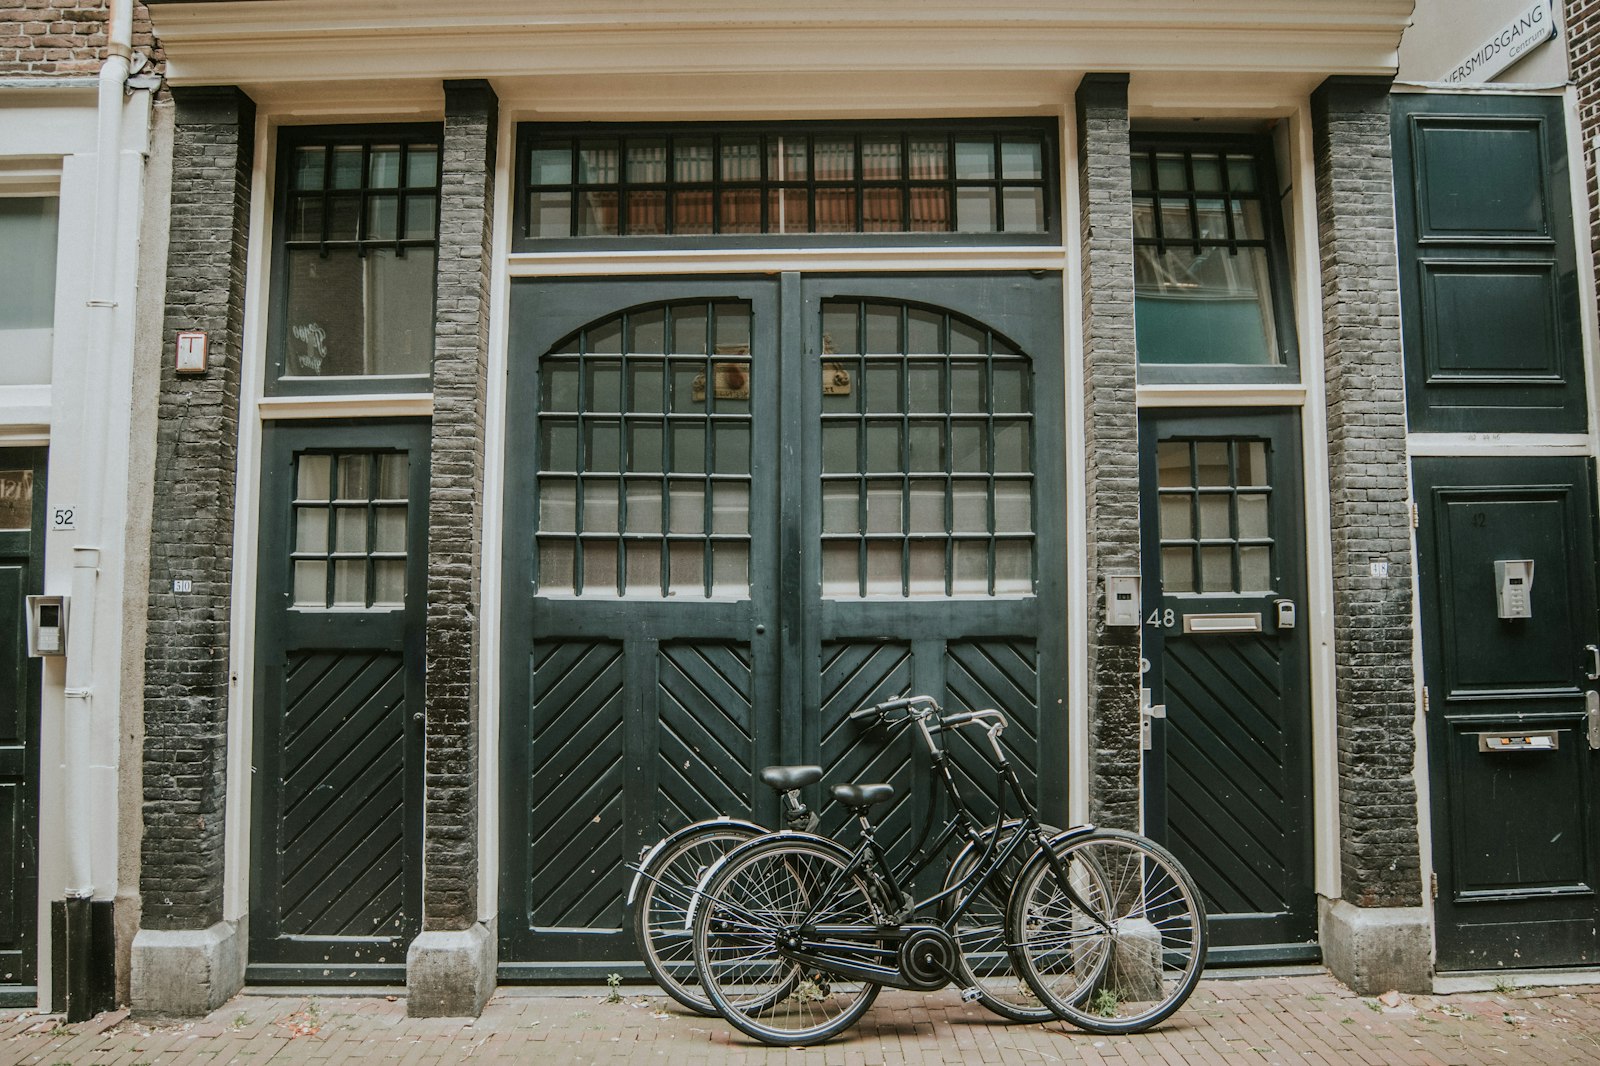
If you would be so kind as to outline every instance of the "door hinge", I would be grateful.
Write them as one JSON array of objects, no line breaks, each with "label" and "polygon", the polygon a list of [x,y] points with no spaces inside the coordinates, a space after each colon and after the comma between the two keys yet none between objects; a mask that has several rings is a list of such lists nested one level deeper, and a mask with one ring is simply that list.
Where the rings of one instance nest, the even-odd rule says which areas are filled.
[{"label": "door hinge", "polygon": [[1411,528],[1415,530],[1419,528],[1419,510],[1415,501],[1410,501],[1409,506]]},{"label": "door hinge", "polygon": [[1438,878],[1436,871],[1430,874],[1431,899],[1437,900],[1439,895]]},{"label": "door hinge", "polygon": [[1430,709],[1430,703],[1429,690],[1425,685],[1422,689],[1422,709],[1426,715]]}]

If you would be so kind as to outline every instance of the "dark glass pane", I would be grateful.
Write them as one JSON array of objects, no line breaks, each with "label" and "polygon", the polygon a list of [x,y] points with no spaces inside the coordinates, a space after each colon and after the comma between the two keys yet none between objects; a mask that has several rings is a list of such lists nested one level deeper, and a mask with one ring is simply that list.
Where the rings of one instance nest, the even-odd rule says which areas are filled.
[{"label": "dark glass pane", "polygon": [[666,192],[662,190],[631,191],[627,196],[627,232],[631,234],[650,235],[664,234],[666,230]]},{"label": "dark glass pane", "polygon": [[1228,224],[1226,202],[1220,199],[1203,198],[1196,201],[1195,208],[1199,235],[1202,240],[1213,241],[1226,241],[1228,237]]},{"label": "dark glass pane", "polygon": [[673,306],[671,310],[670,353],[682,355],[705,355],[708,351],[708,328],[707,307],[702,304],[683,304]]},{"label": "dark glass pane", "polygon": [[721,195],[720,202],[719,233],[761,233],[761,193],[758,188],[725,190]]},{"label": "dark glass pane", "polygon": [[33,476],[32,470],[20,469],[0,470],[0,530],[27,530],[32,528]]},{"label": "dark glass pane", "polygon": [[615,184],[619,178],[619,145],[614,139],[600,139],[586,138],[579,141],[577,157],[577,179],[579,184]]},{"label": "dark glass pane", "polygon": [[[584,470],[599,472],[615,472],[621,469],[620,425],[617,421],[592,419],[584,421]],[[596,484],[590,480],[586,485]]]},{"label": "dark glass pane", "polygon": [[651,361],[645,362],[630,360],[628,370],[628,409],[635,412],[658,412],[664,410],[664,369],[662,363]]},{"label": "dark glass pane", "polygon": [[376,189],[388,189],[397,188],[400,183],[401,149],[399,145],[374,145],[369,149],[368,170],[368,187]]},{"label": "dark glass pane", "polygon": [[760,138],[751,136],[747,137],[724,136],[721,143],[721,177],[724,182],[742,181],[756,182],[761,179],[761,161]]},{"label": "dark glass pane", "polygon": [[365,235],[366,239],[391,240],[398,235],[398,197],[394,195],[373,195],[368,198],[367,205],[368,209],[367,226]]},{"label": "dark glass pane", "polygon": [[437,234],[437,200],[433,194],[412,195],[406,198],[406,211],[405,236],[411,239],[434,239]]},{"label": "dark glass pane", "polygon": [[677,234],[702,235],[712,233],[713,203],[711,190],[679,190],[673,193],[673,232]]},{"label": "dark glass pane", "polygon": [[996,191],[991,187],[958,187],[956,191],[956,229],[961,232],[995,232],[998,226]]},{"label": "dark glass pane", "polygon": [[1132,155],[1131,178],[1133,192],[1142,192],[1150,190],[1152,186],[1150,159],[1147,153],[1137,152]]},{"label": "dark glass pane", "polygon": [[579,193],[578,236],[615,235],[618,231],[617,207],[618,197],[616,192],[608,190],[584,190]]},{"label": "dark glass pane", "polygon": [[901,323],[901,304],[865,304],[863,316],[865,324],[865,352],[869,354],[899,354],[903,351],[900,327]]},{"label": "dark glass pane", "polygon": [[1192,156],[1191,164],[1195,191],[1199,193],[1215,193],[1222,191],[1222,159],[1217,156],[1197,153]]},{"label": "dark glass pane", "polygon": [[323,200],[321,195],[295,196],[290,203],[287,239],[291,241],[320,241],[322,237],[323,211]]},{"label": "dark glass pane", "polygon": [[710,183],[714,176],[714,166],[713,143],[711,137],[678,137],[673,143],[674,177],[676,181],[684,183]]},{"label": "dark glass pane", "polygon": [[1257,191],[1256,171],[1254,158],[1248,156],[1230,155],[1227,159],[1229,188],[1235,193]]},{"label": "dark glass pane", "polygon": [[813,156],[813,177],[819,181],[849,181],[855,178],[855,154],[854,137],[817,137],[814,143]]},{"label": "dark glass pane", "polygon": [[322,146],[303,146],[294,149],[293,176],[291,182],[292,189],[310,191],[323,189],[326,161],[326,149]]},{"label": "dark glass pane", "polygon": [[573,157],[570,142],[560,141],[535,145],[531,157],[531,180],[534,185],[569,184],[573,181]]},{"label": "dark glass pane", "polygon": [[955,144],[955,176],[958,180],[975,179],[993,179],[996,175],[995,148],[992,140],[986,138],[982,140],[968,140],[956,139]]},{"label": "dark glass pane", "polygon": [[627,180],[632,183],[651,183],[666,182],[667,174],[666,140],[658,138],[634,138],[626,143],[626,170]]},{"label": "dark glass pane", "polygon": [[595,412],[618,412],[621,408],[621,362],[615,360],[590,358],[584,362],[585,390],[585,410]]},{"label": "dark glass pane", "polygon": [[325,258],[315,250],[292,250],[287,253],[284,373],[295,375],[427,374],[433,352],[434,250],[412,248],[400,257],[392,249],[374,250],[361,257],[352,249],[331,250]]},{"label": "dark glass pane", "polygon": [[637,355],[644,354],[655,355],[665,353],[665,314],[663,309],[655,308],[632,313],[627,318],[628,332],[625,347],[628,353]]},{"label": "dark glass pane", "polygon": [[1043,179],[1043,142],[1037,138],[1020,138],[1008,137],[1002,139],[1001,152],[1001,175],[1006,181]]},{"label": "dark glass pane", "polygon": [[535,192],[530,196],[530,237],[566,237],[570,235],[572,222],[572,195],[568,190]]},{"label": "dark glass pane", "polygon": [[327,199],[328,210],[327,236],[329,240],[357,240],[359,233],[361,198],[355,195],[331,196]]},{"label": "dark glass pane", "polygon": [[333,149],[332,178],[332,187],[336,189],[357,189],[361,187],[363,149],[359,146],[338,146]]},{"label": "dark glass pane", "polygon": [[1165,254],[1158,254],[1153,246],[1135,248],[1135,303],[1138,356],[1143,363],[1271,365],[1278,362],[1265,248],[1251,247],[1232,254],[1224,247],[1207,247],[1197,255],[1191,247],[1169,247]]},{"label": "dark glass pane", "polygon": [[859,304],[846,302],[833,301],[822,304],[822,325],[824,336],[824,350],[831,353],[850,354],[859,353],[858,324]]},{"label": "dark glass pane", "polygon": [[902,175],[901,143],[899,137],[878,137],[869,136],[861,138],[862,178],[868,181],[879,180],[898,180]]},{"label": "dark glass pane", "polygon": [[1185,191],[1188,187],[1188,180],[1183,153],[1162,152],[1157,154],[1157,181],[1162,192]]},{"label": "dark glass pane", "polygon": [[412,145],[407,149],[406,180],[407,187],[422,188],[438,186],[438,151],[436,147],[427,145]]}]

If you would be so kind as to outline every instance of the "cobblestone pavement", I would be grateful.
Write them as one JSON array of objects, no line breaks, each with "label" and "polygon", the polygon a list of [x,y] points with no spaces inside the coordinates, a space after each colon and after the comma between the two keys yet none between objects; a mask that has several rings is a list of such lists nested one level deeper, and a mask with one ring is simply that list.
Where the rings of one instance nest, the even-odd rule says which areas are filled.
[{"label": "cobblestone pavement", "polygon": [[248,994],[237,997],[202,1021],[168,1022],[134,1019],[119,1011],[71,1027],[52,1016],[0,1012],[0,1064],[147,1066],[379,1063],[401,1066],[470,1062],[475,1064],[660,1063],[676,1066],[813,1066],[859,1066],[956,1063],[1196,1064],[1550,1064],[1600,1063],[1600,988],[1548,988],[1441,996],[1357,997],[1328,975],[1205,981],[1177,1016],[1150,1033],[1127,1037],[1096,1037],[1061,1026],[1004,1024],[950,991],[924,996],[887,990],[855,1029],[818,1048],[792,1052],[754,1044],[721,1021],[687,1014],[662,997],[627,988],[612,1002],[603,989],[503,989],[477,1021],[406,1019],[403,998]]}]

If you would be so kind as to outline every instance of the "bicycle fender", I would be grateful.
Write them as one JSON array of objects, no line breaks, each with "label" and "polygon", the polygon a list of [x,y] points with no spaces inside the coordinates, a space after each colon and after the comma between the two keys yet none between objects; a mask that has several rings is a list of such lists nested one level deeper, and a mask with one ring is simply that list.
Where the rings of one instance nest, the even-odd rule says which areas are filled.
[{"label": "bicycle fender", "polygon": [[674,831],[644,850],[638,862],[633,865],[634,872],[625,899],[625,906],[632,907],[643,885],[646,873],[657,856],[667,847],[684,837],[711,827],[722,827],[748,829],[760,835],[768,832],[765,827],[749,820],[723,816],[719,816],[692,823]]}]

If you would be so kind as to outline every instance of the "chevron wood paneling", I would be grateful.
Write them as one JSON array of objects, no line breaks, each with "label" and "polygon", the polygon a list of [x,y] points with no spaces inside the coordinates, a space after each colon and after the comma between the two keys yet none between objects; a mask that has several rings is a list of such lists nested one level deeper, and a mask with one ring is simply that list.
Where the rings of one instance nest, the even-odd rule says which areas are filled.
[{"label": "chevron wood paneling", "polygon": [[[879,728],[867,729],[849,721],[847,715],[861,706],[897,697],[911,689],[912,665],[910,645],[889,643],[835,643],[822,646],[820,763],[826,770],[825,783],[891,783],[897,792],[892,804],[873,809],[879,829],[879,841],[896,860],[908,852],[931,792],[917,785],[913,744],[921,742],[907,730],[892,732]],[[847,813],[824,796],[821,831],[852,843],[857,835]]]},{"label": "chevron wood paneling", "polygon": [[658,771],[655,838],[692,821],[719,814],[747,817],[752,816],[756,728],[752,705],[752,673],[748,648],[729,644],[672,644],[660,646],[657,665]]},{"label": "chevron wood paneling", "polygon": [[[1000,740],[1032,800],[1037,803],[1038,741],[1039,728],[1037,654],[1033,641],[993,639],[950,643],[946,651],[946,705],[953,710],[1000,709],[1009,723]],[[975,805],[979,796],[996,797],[999,783],[982,732],[969,728],[947,742],[959,786]],[[991,802],[978,809],[986,821],[994,816],[995,805]],[[1008,813],[1017,814],[1014,803]]]},{"label": "chevron wood paneling", "polygon": [[529,925],[540,928],[619,928],[623,923],[622,898],[625,890],[624,801],[625,784],[623,722],[623,653],[621,644],[564,642],[534,646],[530,740],[533,777],[530,783],[526,843],[530,877]]},{"label": "chevron wood paneling", "polygon": [[1166,661],[1168,804],[1169,844],[1196,877],[1211,913],[1271,913],[1288,907],[1288,882],[1295,859],[1299,826],[1284,824],[1284,810],[1293,789],[1282,713],[1284,684],[1277,640],[1230,638],[1226,640],[1168,642]]},{"label": "chevron wood paneling", "polygon": [[399,653],[312,651],[292,654],[286,670],[281,799],[275,824],[281,863],[277,901],[280,936],[329,936],[382,939],[398,935],[405,921],[404,862],[405,687]]}]

